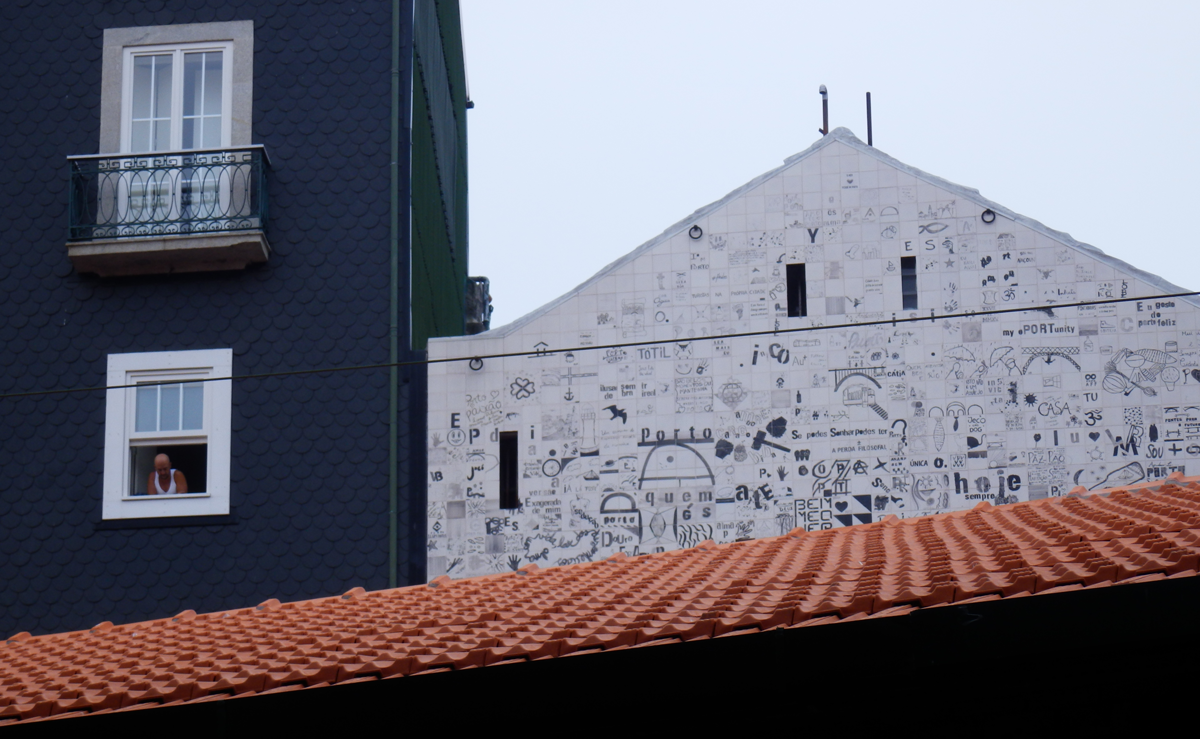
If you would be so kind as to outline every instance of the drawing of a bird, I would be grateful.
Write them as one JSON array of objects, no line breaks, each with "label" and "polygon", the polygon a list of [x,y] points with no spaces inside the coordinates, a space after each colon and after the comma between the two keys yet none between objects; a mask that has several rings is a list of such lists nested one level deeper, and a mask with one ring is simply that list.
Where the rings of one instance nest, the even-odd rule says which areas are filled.
[{"label": "drawing of a bird", "polygon": [[619,417],[622,421],[623,425],[627,423],[627,412],[623,409],[619,409],[614,405],[610,405],[603,410],[609,410],[612,415],[609,420],[614,420]]}]

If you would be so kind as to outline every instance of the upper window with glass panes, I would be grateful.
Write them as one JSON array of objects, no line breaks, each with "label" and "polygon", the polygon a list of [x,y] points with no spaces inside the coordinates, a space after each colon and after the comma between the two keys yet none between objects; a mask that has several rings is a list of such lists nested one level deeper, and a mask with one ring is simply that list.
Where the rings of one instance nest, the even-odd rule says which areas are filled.
[{"label": "upper window with glass panes", "polygon": [[126,48],[125,54],[122,108],[122,149],[130,153],[209,149],[230,146],[232,43],[212,43],[194,45]]},{"label": "upper window with glass panes", "polygon": [[[207,494],[208,442],[205,419],[205,383],[197,380],[210,376],[208,370],[189,370],[167,374],[152,372],[129,373],[137,386],[133,395],[133,428],[129,430],[130,464],[126,497],[146,495]],[[155,475],[156,458],[166,456],[168,473],[159,480]],[[187,381],[171,382],[166,377]]]}]

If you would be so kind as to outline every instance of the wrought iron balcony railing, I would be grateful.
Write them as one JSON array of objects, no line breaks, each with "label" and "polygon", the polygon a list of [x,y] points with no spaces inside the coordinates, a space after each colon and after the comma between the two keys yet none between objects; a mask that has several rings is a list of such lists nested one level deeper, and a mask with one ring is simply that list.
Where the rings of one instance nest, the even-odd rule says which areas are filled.
[{"label": "wrought iron balcony railing", "polygon": [[78,243],[96,240],[213,233],[264,229],[267,219],[266,169],[270,164],[263,147],[259,145],[215,150],[117,155],[70,156],[71,178],[69,213],[69,241]]}]

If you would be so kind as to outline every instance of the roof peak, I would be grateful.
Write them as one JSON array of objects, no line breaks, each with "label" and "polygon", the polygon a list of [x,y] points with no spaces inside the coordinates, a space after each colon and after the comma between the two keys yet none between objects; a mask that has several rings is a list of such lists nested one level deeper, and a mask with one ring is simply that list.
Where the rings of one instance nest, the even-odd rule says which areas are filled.
[{"label": "roof peak", "polygon": [[[786,158],[781,165],[760,175],[731,191],[723,197],[702,207],[670,226],[657,236],[645,242],[607,265],[575,287],[542,306],[504,325],[483,333],[462,337],[443,337],[430,339],[431,345],[447,342],[504,337],[520,329],[574,297],[590,285],[673,237],[684,232],[701,219],[835,142],[842,143],[899,171],[994,212],[1010,220],[1138,279],[1167,293],[1184,292],[1184,288],[1105,253],[1096,247],[1077,240],[1069,234],[1055,230],[1034,219],[1022,215],[981,195],[979,190],[958,184],[905,163],[858,138],[848,127],[837,127],[815,141],[807,148]],[[1200,307],[1200,299],[1184,297],[1184,301]]]}]

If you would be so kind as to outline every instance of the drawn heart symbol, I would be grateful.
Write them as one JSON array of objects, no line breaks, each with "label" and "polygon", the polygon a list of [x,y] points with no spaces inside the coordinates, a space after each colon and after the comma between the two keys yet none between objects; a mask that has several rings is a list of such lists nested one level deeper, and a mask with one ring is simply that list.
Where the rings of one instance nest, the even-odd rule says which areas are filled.
[{"label": "drawn heart symbol", "polygon": [[844,512],[848,507],[848,503],[844,501],[835,503],[835,508],[840,512]]},{"label": "drawn heart symbol", "polygon": [[1037,443],[1041,441],[1042,437],[1040,433],[1035,433],[1033,437],[1036,444]]},{"label": "drawn heart symbol", "polygon": [[1098,432],[1090,432],[1088,435],[1090,439],[1094,442],[1098,440],[1100,437],[1100,433]]}]

